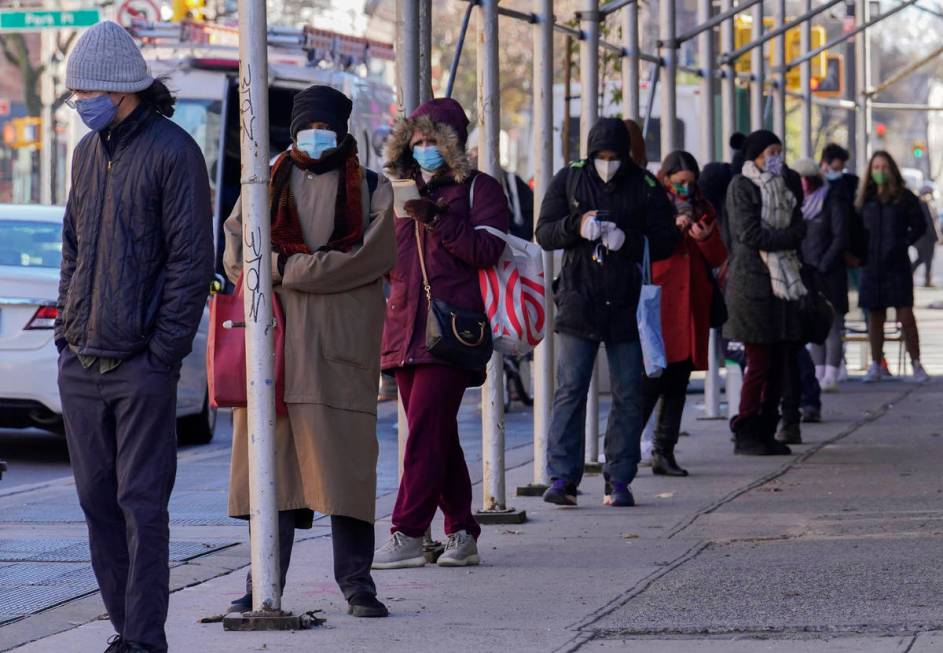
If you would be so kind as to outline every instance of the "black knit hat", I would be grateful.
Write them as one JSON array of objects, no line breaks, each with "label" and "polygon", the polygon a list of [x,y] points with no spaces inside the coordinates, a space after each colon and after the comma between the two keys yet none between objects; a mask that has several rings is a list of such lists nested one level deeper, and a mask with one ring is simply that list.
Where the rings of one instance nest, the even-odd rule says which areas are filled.
[{"label": "black knit hat", "polygon": [[298,132],[308,127],[312,122],[322,122],[328,124],[337,135],[339,141],[348,134],[348,122],[352,109],[352,102],[347,96],[332,87],[320,85],[313,85],[294,95],[290,128],[292,139],[295,139]]},{"label": "black knit hat", "polygon": [[748,135],[743,144],[743,153],[745,160],[752,161],[759,157],[768,146],[775,145],[782,145],[781,141],[773,132],[766,130],[757,130]]}]

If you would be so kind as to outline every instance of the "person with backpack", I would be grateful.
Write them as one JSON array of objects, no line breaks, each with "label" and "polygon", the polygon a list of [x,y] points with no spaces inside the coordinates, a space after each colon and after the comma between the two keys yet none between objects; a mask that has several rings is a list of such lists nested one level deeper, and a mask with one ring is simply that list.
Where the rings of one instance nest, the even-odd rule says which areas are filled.
[{"label": "person with backpack", "polygon": [[[481,530],[472,512],[472,486],[459,437],[457,417],[466,389],[483,384],[490,348],[482,347],[490,330],[479,284],[479,270],[497,265],[506,243],[480,226],[507,234],[510,210],[499,181],[472,168],[466,153],[468,120],[462,106],[452,98],[438,98],[424,103],[409,116],[398,120],[386,145],[387,174],[397,183],[405,182],[417,196],[405,201],[395,220],[398,247],[396,264],[389,276],[391,287],[383,333],[381,368],[395,374],[410,430],[403,459],[403,471],[392,517],[391,538],[376,551],[373,567],[380,570],[424,566],[423,537],[439,506],[445,514],[446,549],[436,563],[443,568],[477,565],[480,561],[477,543]],[[449,325],[440,330],[444,308]]]},{"label": "person with backpack", "polygon": [[689,473],[678,465],[673,452],[678,441],[691,371],[708,369],[710,353],[708,342],[711,327],[720,327],[725,318],[722,294],[712,272],[726,261],[726,249],[720,237],[714,209],[704,198],[698,186],[699,167],[694,157],[686,151],[674,151],[665,158],[657,177],[668,193],[675,210],[675,224],[681,236],[672,257],[653,264],[653,283],[662,287],[661,316],[667,366],[658,378],[645,377],[643,384],[643,421],[647,423],[657,404],[659,408],[652,447],[652,472],[657,475],[686,477]]},{"label": "person with backpack", "polygon": [[[284,402],[288,413],[276,415],[275,431],[280,583],[284,590],[291,558],[295,529],[311,529],[314,512],[330,516],[335,579],[354,617],[387,617],[387,607],[376,598],[376,587],[370,573],[375,541],[376,464],[378,460],[376,382],[380,374],[380,342],[385,303],[382,279],[395,262],[396,249],[392,210],[392,190],[389,182],[360,165],[355,137],[347,130],[353,102],[330,86],[314,85],[302,90],[293,98],[290,128],[293,144],[275,158],[270,181],[271,261],[273,284],[284,313]],[[233,410],[233,440],[228,514],[246,519],[250,512],[248,428],[246,408]],[[224,228],[226,242],[224,261],[227,277],[237,285],[241,280],[244,241],[241,205],[238,201]],[[252,610],[251,575],[246,578],[246,593],[231,604],[231,613]]]},{"label": "person with backpack", "polygon": [[927,227],[918,198],[907,188],[897,165],[892,156],[886,150],[873,153],[861,183],[855,206],[869,234],[868,259],[862,271],[859,298],[860,307],[868,311],[868,325],[872,362],[863,379],[868,384],[891,377],[883,365],[884,326],[888,308],[893,308],[900,323],[907,351],[911,358],[914,381],[924,382],[930,377],[921,364],[919,332],[913,310],[914,299],[913,282],[909,249],[924,233]]},{"label": "person with backpack", "polygon": [[634,498],[629,487],[636,474],[641,455],[641,437],[644,426],[641,401],[643,363],[636,317],[642,278],[640,267],[646,245],[653,260],[663,260],[673,253],[679,239],[671,203],[658,180],[631,160],[629,133],[623,121],[615,118],[600,118],[588,134],[588,157],[560,170],[552,180],[542,204],[536,232],[537,243],[546,250],[564,250],[563,267],[554,284],[557,342],[557,385],[548,437],[548,474],[552,482],[543,499],[557,505],[576,505],[577,488],[583,476],[584,434],[587,393],[600,344],[605,342],[612,384],[612,405],[605,437],[606,502],[614,506],[634,506]]},{"label": "person with backpack", "polygon": [[90,130],[74,149],[71,186],[62,226],[62,254],[54,338],[59,353],[58,380],[64,425],[76,490],[87,523],[92,567],[115,633],[105,653],[165,653],[168,649],[165,628],[169,598],[169,501],[175,480],[177,457],[176,408],[181,362],[190,352],[207,301],[214,268],[212,208],[206,162],[195,140],[173,121],[175,99],[162,81],[153,79],[134,39],[119,24],[106,20],[83,32],[68,57],[65,82],[72,95],[66,101]]}]

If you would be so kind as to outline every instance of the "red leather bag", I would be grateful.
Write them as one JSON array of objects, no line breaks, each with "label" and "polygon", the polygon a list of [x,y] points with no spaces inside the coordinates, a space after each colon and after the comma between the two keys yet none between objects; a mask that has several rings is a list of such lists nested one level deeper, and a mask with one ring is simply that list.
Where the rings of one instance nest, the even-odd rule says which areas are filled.
[{"label": "red leather bag", "polygon": [[[243,279],[241,275],[232,295],[217,294],[210,301],[210,324],[207,346],[207,379],[210,404],[214,407],[246,408],[247,404],[247,386]],[[273,294],[275,369],[275,400],[277,415],[287,415],[287,407],[284,401],[284,316],[277,294]]]}]

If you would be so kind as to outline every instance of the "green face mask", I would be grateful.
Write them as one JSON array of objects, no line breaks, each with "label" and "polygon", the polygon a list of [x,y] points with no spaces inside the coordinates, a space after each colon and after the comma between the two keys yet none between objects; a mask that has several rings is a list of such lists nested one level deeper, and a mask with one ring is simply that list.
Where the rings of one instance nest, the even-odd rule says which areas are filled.
[{"label": "green face mask", "polygon": [[882,171],[871,171],[871,177],[875,184],[879,186],[885,185],[887,182],[887,174]]},{"label": "green face mask", "polygon": [[676,194],[682,197],[686,197],[689,193],[689,188],[687,185],[679,183],[673,183],[672,185],[674,190]]}]

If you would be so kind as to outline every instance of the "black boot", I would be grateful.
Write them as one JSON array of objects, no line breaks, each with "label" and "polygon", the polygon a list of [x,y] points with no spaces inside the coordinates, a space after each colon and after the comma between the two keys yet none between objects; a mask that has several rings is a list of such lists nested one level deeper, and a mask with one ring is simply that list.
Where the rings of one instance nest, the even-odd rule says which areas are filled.
[{"label": "black boot", "polygon": [[[788,447],[776,442],[774,436],[775,427],[778,420],[777,415],[775,423],[763,416],[738,417],[733,420],[731,425],[735,438],[735,444],[734,453],[740,455],[760,456],[777,455],[790,452]],[[787,452],[782,452],[780,448],[785,448]]]},{"label": "black boot", "polygon": [[670,445],[658,444],[653,447],[652,454],[652,470],[654,475],[660,475],[678,477],[687,477],[689,472],[678,465],[674,455],[674,445]]}]

